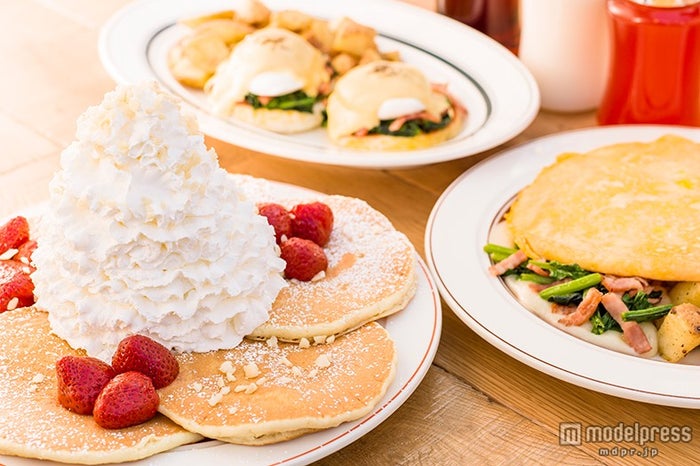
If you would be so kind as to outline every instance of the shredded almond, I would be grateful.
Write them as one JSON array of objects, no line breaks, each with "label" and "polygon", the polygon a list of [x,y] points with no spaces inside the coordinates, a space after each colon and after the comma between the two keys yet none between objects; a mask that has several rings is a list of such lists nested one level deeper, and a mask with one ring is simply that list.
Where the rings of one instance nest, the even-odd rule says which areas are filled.
[{"label": "shredded almond", "polygon": [[258,367],[255,363],[252,363],[248,364],[243,367],[244,373],[246,378],[254,378],[260,375],[260,371]]}]

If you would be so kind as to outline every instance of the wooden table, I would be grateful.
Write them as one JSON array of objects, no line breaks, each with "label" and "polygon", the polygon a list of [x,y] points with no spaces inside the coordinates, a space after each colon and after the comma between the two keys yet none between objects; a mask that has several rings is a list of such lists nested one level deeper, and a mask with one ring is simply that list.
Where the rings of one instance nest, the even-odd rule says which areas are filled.
[{"label": "wooden table", "polygon": [[[625,458],[601,455],[598,448],[640,447],[634,444],[584,444],[580,446],[560,446],[558,431],[561,422],[579,422],[585,425],[615,426],[619,423],[649,425],[689,425],[700,438],[700,416],[693,410],[664,407],[629,401],[586,390],[541,373],[513,359],[486,343],[443,306],[444,325],[441,343],[436,358],[422,384],[400,409],[372,432],[319,464],[493,464],[506,463],[617,464],[622,462],[675,464],[700,462],[700,441],[647,445],[658,450],[657,458]],[[57,167],[59,152],[74,139],[75,119],[90,105],[96,104],[115,85],[99,63],[97,48],[98,30],[108,17],[123,4],[124,0],[7,0],[0,3],[0,140],[3,144],[0,159],[1,212],[2,216],[48,197],[47,183]],[[404,170],[366,170],[302,163],[262,154],[208,139],[218,152],[222,165],[229,170],[296,184],[321,191],[363,198],[390,217],[396,227],[407,234],[422,255],[425,222],[440,193],[461,173],[479,161],[500,150],[543,135],[597,124],[592,113],[565,115],[542,112],[522,134],[502,146],[482,154],[450,162]],[[411,0],[430,9],[434,5],[428,0]]]}]

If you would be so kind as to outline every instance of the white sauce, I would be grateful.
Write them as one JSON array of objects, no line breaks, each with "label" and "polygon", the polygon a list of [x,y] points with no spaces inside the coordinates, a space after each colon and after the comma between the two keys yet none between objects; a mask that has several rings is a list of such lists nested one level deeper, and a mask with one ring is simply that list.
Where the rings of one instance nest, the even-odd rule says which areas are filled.
[{"label": "white sauce", "polygon": [[284,95],[294,92],[303,88],[303,82],[288,72],[280,72],[271,71],[258,74],[250,81],[249,87],[249,91],[254,94],[260,96],[268,96],[272,97]]},{"label": "white sauce", "polygon": [[[601,335],[597,335],[591,332],[592,326],[591,322],[586,322],[580,326],[567,326],[557,322],[563,315],[552,311],[552,304],[541,298],[538,293],[532,290],[529,286],[530,282],[517,280],[514,276],[507,276],[504,281],[514,295],[525,308],[552,325],[580,339],[611,350],[632,355],[639,355],[622,338],[622,332],[608,331]],[[648,352],[638,356],[650,358],[656,356],[658,352],[657,330],[652,322],[639,323],[647,338],[652,349]],[[493,228],[490,234],[489,241],[495,244],[512,247],[513,243],[505,223],[501,222]]]},{"label": "white sauce", "polygon": [[385,100],[380,106],[377,111],[377,115],[380,120],[388,120],[395,119],[402,116],[420,112],[427,109],[421,100],[411,97],[407,97],[405,98],[394,98]]}]

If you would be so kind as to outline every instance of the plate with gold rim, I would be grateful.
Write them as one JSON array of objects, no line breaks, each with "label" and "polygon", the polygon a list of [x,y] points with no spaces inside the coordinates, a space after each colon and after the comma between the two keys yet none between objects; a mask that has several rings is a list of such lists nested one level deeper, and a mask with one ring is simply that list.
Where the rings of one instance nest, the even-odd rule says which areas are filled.
[{"label": "plate with gold rim", "polygon": [[463,130],[450,140],[429,148],[410,151],[364,151],[341,148],[332,144],[322,128],[293,135],[281,135],[230,119],[218,117],[211,112],[203,92],[182,86],[170,74],[167,64],[167,52],[186,33],[187,28],[177,23],[178,19],[232,8],[231,0],[207,0],[196,2],[184,0],[141,0],[130,4],[113,15],[102,28],[99,41],[99,54],[105,69],[119,83],[156,80],[172,93],[182,98],[187,106],[197,114],[202,131],[220,140],[256,151],[299,161],[374,169],[412,167],[462,158],[488,150],[515,137],[529,125],[539,111],[539,91],[531,74],[514,55],[499,43],[478,31],[437,13],[397,0],[356,0],[352,2],[322,2],[311,0],[265,0],[265,4],[272,10],[295,9],[321,18],[332,19],[347,16],[362,24],[374,27],[378,31],[377,43],[381,51],[398,51],[403,60],[421,69],[431,81],[447,84],[449,90],[469,111]]}]

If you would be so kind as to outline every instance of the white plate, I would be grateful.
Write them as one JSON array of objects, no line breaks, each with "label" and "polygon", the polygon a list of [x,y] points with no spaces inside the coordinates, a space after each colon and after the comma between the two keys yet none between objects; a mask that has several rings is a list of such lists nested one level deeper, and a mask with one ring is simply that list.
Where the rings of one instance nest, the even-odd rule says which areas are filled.
[{"label": "white plate", "polygon": [[443,298],[457,316],[488,342],[515,358],[543,372],[580,386],[617,396],[651,403],[682,407],[700,408],[700,366],[684,364],[676,364],[617,353],[580,340],[547,323],[520,305],[506,289],[502,281],[488,274],[489,259],[483,251],[491,227],[517,192],[532,181],[543,167],[552,163],[558,154],[569,151],[582,152],[616,142],[650,141],[664,134],[674,133],[700,142],[700,129],[657,126],[609,126],[562,133],[535,140],[503,152],[476,165],[453,182],[438,200],[428,220],[425,239],[427,262],[434,275]]},{"label": "white plate", "polygon": [[[380,321],[395,342],[398,358],[396,377],[373,412],[361,419],[285,442],[263,446],[242,446],[211,440],[183,446],[128,464],[147,466],[180,466],[225,464],[229,466],[244,465],[302,465],[316,461],[348,445],[369,432],[385,420],[405,402],[418,386],[430,367],[438,348],[442,325],[440,296],[427,266],[416,253],[418,281],[416,294],[405,309]],[[61,466],[61,463],[0,455],[0,466]],[[319,194],[305,188],[274,182],[278,194],[295,198]],[[40,214],[41,206],[35,206],[22,212],[30,218]]]},{"label": "white plate", "polygon": [[232,8],[232,0],[145,0],[131,4],[115,14],[102,28],[99,43],[100,58],[108,73],[118,82],[139,82],[150,79],[157,80],[173,93],[183,98],[189,108],[195,111],[204,132],[221,140],[250,149],[292,159],[311,162],[369,168],[407,167],[452,160],[485,151],[514,137],[527,127],[539,110],[539,92],[533,77],[514,55],[494,40],[458,22],[421,8],[394,0],[356,0],[345,2],[309,0],[264,0],[272,10],[295,9],[320,17],[331,19],[347,16],[363,24],[372,26],[380,32],[377,41],[382,50],[399,50],[403,60],[421,68],[431,80],[448,83],[449,89],[468,109],[469,115],[464,130],[452,140],[428,149],[403,152],[365,152],[339,148],[332,145],[322,129],[296,135],[280,135],[211,114],[202,93],[182,86],[170,75],[166,60],[168,49],[188,30],[183,26],[175,24],[178,19],[202,13]]}]

